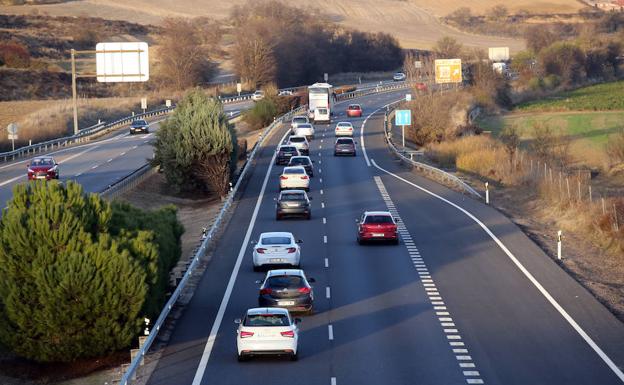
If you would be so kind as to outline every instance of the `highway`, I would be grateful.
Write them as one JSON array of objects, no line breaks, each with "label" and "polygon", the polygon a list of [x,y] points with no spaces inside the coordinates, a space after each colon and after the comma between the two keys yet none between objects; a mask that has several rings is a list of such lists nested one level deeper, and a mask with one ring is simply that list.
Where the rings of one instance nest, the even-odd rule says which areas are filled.
[{"label": "highway", "polygon": [[[317,136],[310,149],[317,170],[311,184],[312,220],[275,221],[274,200],[278,193],[278,177],[282,167],[273,165],[274,150],[286,133],[286,128],[268,139],[261,150],[230,221],[189,304],[185,309],[148,383],[152,385],[265,384],[432,384],[534,384],[624,384],[624,326],[502,214],[489,207],[410,172],[391,158],[382,136],[383,114],[377,110],[405,94],[396,92],[358,98],[364,109],[364,118],[350,119],[357,128],[358,157],[333,157],[333,126],[317,126]],[[236,359],[236,339],[234,319],[241,317],[246,309],[257,306],[258,286],[255,282],[264,276],[252,271],[252,241],[266,231],[290,231],[302,240],[302,266],[308,277],[315,277],[315,314],[302,319],[298,362],[275,358],[260,358],[239,364]],[[359,246],[355,239],[355,221],[364,210],[389,210],[400,219],[401,244]],[[343,112],[348,102],[337,103],[338,119],[346,119]]]},{"label": "highway", "polygon": [[[158,123],[165,117],[160,117],[150,122],[150,134],[142,134],[130,135],[127,127],[117,130],[87,144],[68,147],[46,153],[54,157],[60,165],[60,181],[74,180],[82,184],[86,192],[98,192],[143,166],[148,158],[152,158],[153,154],[151,142],[158,127]],[[26,172],[28,164],[31,158],[26,157],[6,164],[0,164],[0,202],[4,207],[11,198],[13,185],[27,181]],[[250,101],[224,105],[224,109],[227,113],[248,109],[254,104]]]}]

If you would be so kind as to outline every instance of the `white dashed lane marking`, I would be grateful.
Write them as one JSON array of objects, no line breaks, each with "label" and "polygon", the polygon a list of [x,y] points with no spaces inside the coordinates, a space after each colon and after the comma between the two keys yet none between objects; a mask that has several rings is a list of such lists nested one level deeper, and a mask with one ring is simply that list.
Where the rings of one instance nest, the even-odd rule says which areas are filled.
[{"label": "white dashed lane marking", "polygon": [[[375,176],[374,179],[385,203],[392,215],[397,217],[398,231],[419,276],[424,289],[432,305],[443,331],[461,369],[468,368],[477,368],[465,345],[459,332],[433,280],[421,255],[411,237],[408,230],[405,226],[380,177]],[[485,384],[477,370],[461,370],[468,384]]]},{"label": "white dashed lane marking", "polygon": [[328,258],[325,258],[325,268],[328,268],[329,266],[329,262]]},{"label": "white dashed lane marking", "polygon": [[331,291],[330,287],[326,287],[326,298],[329,299],[331,298]]},{"label": "white dashed lane marking", "polygon": [[331,323],[329,326],[328,324],[328,336],[330,341],[334,339],[333,325],[332,327]]}]

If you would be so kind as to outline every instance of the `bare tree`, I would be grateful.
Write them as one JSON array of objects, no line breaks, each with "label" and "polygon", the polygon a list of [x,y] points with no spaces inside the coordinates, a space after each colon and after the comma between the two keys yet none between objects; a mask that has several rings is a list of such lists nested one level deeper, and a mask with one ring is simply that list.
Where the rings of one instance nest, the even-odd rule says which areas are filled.
[{"label": "bare tree", "polygon": [[267,37],[265,37],[254,28],[245,28],[238,31],[235,44],[233,58],[237,75],[242,79],[251,83],[256,87],[264,85],[275,81],[276,70],[277,69],[273,46]]},{"label": "bare tree", "polygon": [[449,59],[454,58],[458,58],[462,53],[463,45],[454,38],[448,36],[444,36],[436,42],[436,44],[434,47],[434,52],[438,58],[445,58]]},{"label": "bare tree", "polygon": [[513,172],[513,159],[518,147],[520,141],[520,137],[517,130],[516,126],[512,125],[510,126],[506,126],[502,131],[499,137],[504,146],[509,159],[510,172]]},{"label": "bare tree", "polygon": [[158,74],[165,87],[181,90],[194,86],[209,78],[213,71],[208,55],[208,51],[202,43],[200,31],[191,20],[182,18],[168,18],[163,21],[162,32],[160,36],[158,53],[160,60]]}]

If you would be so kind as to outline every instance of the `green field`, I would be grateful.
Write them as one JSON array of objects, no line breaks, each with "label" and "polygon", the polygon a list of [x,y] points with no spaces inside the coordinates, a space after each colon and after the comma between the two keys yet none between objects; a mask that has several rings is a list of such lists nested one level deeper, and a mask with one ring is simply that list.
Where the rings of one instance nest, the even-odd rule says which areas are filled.
[{"label": "green field", "polygon": [[516,111],[522,112],[545,111],[603,111],[624,110],[624,81],[606,83],[580,88],[573,91],[561,93],[551,97],[544,99],[526,102],[521,104],[516,107]]}]

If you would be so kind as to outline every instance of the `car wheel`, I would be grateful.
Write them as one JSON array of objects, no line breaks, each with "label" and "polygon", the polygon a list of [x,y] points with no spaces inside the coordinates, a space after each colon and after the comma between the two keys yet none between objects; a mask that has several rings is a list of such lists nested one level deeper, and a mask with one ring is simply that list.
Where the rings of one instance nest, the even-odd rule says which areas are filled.
[{"label": "car wheel", "polygon": [[244,362],[248,360],[248,357],[244,355],[238,355],[237,353],[237,358],[239,362]]},{"label": "car wheel", "polygon": [[293,361],[297,361],[298,359],[298,353],[293,353],[292,355],[291,353],[290,360]]},{"label": "car wheel", "polygon": [[308,316],[312,316],[314,313],[314,308],[312,307],[306,311],[305,314]]},{"label": "car wheel", "polygon": [[308,213],[306,217],[307,220],[310,220],[311,218],[311,213]]},{"label": "car wheel", "polygon": [[259,272],[261,269],[261,267],[259,266],[254,265],[253,267],[253,271],[255,272]]},{"label": "car wheel", "polygon": [[277,214],[276,215],[276,220],[278,221],[282,219],[281,215]]},{"label": "car wheel", "polygon": [[398,238],[392,241],[393,246],[394,245],[398,245],[400,243]]},{"label": "car wheel", "polygon": [[364,244],[364,240],[363,240],[359,237],[357,237],[357,242],[359,245],[363,245]]}]

